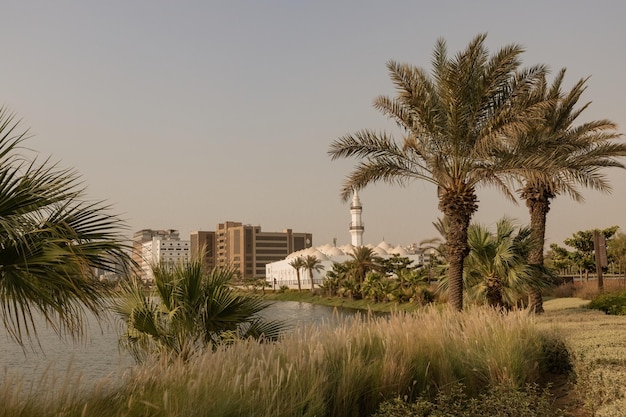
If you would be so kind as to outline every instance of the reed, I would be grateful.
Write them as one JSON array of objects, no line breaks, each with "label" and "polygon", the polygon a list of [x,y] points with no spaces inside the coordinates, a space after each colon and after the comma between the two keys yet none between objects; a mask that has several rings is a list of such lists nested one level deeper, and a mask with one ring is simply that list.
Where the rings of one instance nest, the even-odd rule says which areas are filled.
[{"label": "reed", "polygon": [[54,415],[75,416],[275,416],[367,416],[373,414],[382,401],[399,397],[433,396],[463,384],[469,396],[483,393],[489,386],[504,385],[515,388],[538,381],[543,367],[545,343],[553,343],[554,334],[539,331],[533,318],[521,313],[503,314],[486,308],[476,308],[460,313],[445,309],[428,308],[412,314],[397,313],[387,317],[362,316],[341,319],[338,325],[320,325],[297,329],[273,344],[249,340],[208,352],[187,362],[156,358],[138,367],[121,384],[104,383],[92,390],[78,392],[69,388],[54,397],[19,396],[11,384],[0,385],[1,417]]}]

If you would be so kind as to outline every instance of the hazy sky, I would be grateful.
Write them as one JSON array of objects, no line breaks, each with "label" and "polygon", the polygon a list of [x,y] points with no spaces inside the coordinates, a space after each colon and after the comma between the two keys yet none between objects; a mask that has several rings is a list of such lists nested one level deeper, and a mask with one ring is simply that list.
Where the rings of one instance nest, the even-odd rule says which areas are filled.
[{"label": "hazy sky", "polygon": [[[4,56],[1,68],[2,103],[15,112],[34,135],[27,145],[67,167],[75,167],[87,184],[89,198],[106,200],[128,221],[131,231],[147,228],[177,228],[185,239],[193,230],[214,230],[217,223],[232,220],[261,226],[264,231],[294,230],[313,233],[313,245],[350,242],[348,205],[339,199],[340,186],[353,165],[353,160],[331,161],[326,154],[330,143],[339,136],[364,128],[387,129],[390,123],[371,106],[376,95],[395,95],[385,65],[390,58],[430,69],[431,52],[438,37],[446,38],[451,55],[464,47],[478,33],[487,32],[490,51],[514,42],[525,46],[524,66],[545,63],[555,72],[567,66],[566,86],[591,75],[583,101],[593,102],[580,121],[609,118],[626,130],[626,2],[616,1],[288,1],[232,1],[4,1],[0,27]],[[366,242],[405,245],[438,235],[431,224],[440,216],[434,187],[417,182],[405,188],[383,184],[371,185],[361,193]],[[608,170],[614,190],[609,196],[585,189],[586,203],[578,204],[565,197],[556,198],[548,218],[547,243],[559,243],[575,231],[619,225],[626,232],[626,171]],[[474,220],[492,226],[504,213],[527,225],[527,207],[509,203],[493,190],[479,189],[480,207]]]}]

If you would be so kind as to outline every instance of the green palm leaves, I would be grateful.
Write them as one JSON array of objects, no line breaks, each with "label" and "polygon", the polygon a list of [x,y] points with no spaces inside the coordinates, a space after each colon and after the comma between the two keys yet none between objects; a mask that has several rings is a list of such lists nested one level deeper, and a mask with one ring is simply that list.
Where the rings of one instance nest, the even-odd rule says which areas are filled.
[{"label": "green palm leaves", "polygon": [[84,200],[84,190],[81,186],[79,176],[72,170],[58,168],[48,160],[41,162],[34,158],[28,158],[21,144],[27,137],[26,132],[19,132],[19,124],[5,108],[0,108],[0,316],[11,337],[19,343],[36,334],[35,319],[40,314],[56,332],[78,336],[82,334],[85,309],[99,316],[104,306],[103,289],[94,275],[94,268],[121,273],[130,261],[122,233],[126,226],[117,216],[109,213],[109,207],[100,203],[90,203]]},{"label": "green palm leaves", "polygon": [[470,251],[465,263],[464,278],[468,294],[471,299],[484,300],[491,306],[504,307],[509,308],[518,304],[521,298],[527,294],[530,288],[544,288],[548,282],[542,268],[535,272],[535,268],[527,263],[527,257],[529,252],[541,244],[532,238],[530,228],[524,227],[517,229],[511,220],[505,217],[497,222],[495,233],[491,233],[486,227],[476,224],[471,225],[468,232]]},{"label": "green palm leaves", "polygon": [[[542,109],[541,116],[531,124],[531,128],[515,137],[516,149],[521,153],[536,153],[548,155],[557,164],[549,176],[538,176],[527,172],[521,179],[523,184],[519,193],[529,209],[532,232],[536,241],[544,242],[547,217],[552,199],[561,194],[568,194],[575,200],[583,200],[578,187],[583,186],[606,192],[610,191],[610,186],[601,168],[609,167],[625,167],[617,158],[626,155],[626,144],[613,141],[620,136],[615,130],[615,124],[607,120],[598,120],[575,125],[576,120],[590,103],[578,107],[578,102],[586,87],[586,79],[580,79],[568,93],[561,90],[566,69],[562,69],[549,87],[544,76],[532,93],[538,100],[543,100],[545,104]],[[530,310],[539,313],[543,311],[540,288],[530,288]],[[543,243],[528,254],[528,262],[532,265],[543,266]]]},{"label": "green palm leaves", "polygon": [[390,61],[387,66],[397,92],[394,98],[378,97],[373,105],[398,125],[405,132],[402,142],[397,144],[389,134],[364,130],[337,139],[330,145],[329,154],[332,159],[357,157],[360,161],[348,176],[342,189],[342,197],[346,200],[354,188],[359,189],[371,183],[382,181],[395,184],[405,185],[414,180],[423,180],[436,185],[439,206],[450,226],[445,245],[450,277],[449,300],[453,307],[460,310],[463,306],[463,262],[468,253],[467,230],[472,216],[477,209],[476,186],[487,185],[499,188],[508,198],[513,198],[513,193],[509,187],[511,175],[530,171],[540,173],[539,168],[546,158],[536,156],[521,158],[511,156],[512,143],[506,140],[528,129],[530,122],[541,108],[541,102],[530,93],[545,71],[543,65],[521,70],[520,56],[524,50],[518,45],[507,46],[490,55],[484,43],[487,35],[479,35],[462,51],[453,57],[448,56],[446,44],[442,39],[436,43],[433,56],[431,74],[421,68]]},{"label": "green palm leaves", "polygon": [[155,287],[153,293],[146,295],[141,285],[136,281],[129,282],[120,298],[115,301],[114,309],[122,318],[126,325],[127,329],[121,340],[122,345],[130,351],[137,361],[141,362],[153,353],[171,354],[182,359],[187,359],[192,355],[202,351],[237,339],[251,337],[275,340],[284,327],[282,323],[265,320],[260,314],[269,304],[259,298],[239,293],[229,285],[234,274],[232,270],[216,268],[208,272],[203,271],[201,261],[195,260],[186,265],[158,265],[153,267]]},{"label": "green palm leaves", "polygon": [[298,290],[300,291],[302,290],[301,285],[301,271],[305,266],[304,260],[302,257],[298,256],[290,261],[289,265],[296,270],[297,278]]},{"label": "green palm leaves", "polygon": [[303,268],[308,271],[311,287],[311,292],[315,291],[314,290],[314,286],[313,273],[314,271],[321,272],[325,267],[321,263],[321,262],[316,256],[312,255],[308,255],[303,258]]}]

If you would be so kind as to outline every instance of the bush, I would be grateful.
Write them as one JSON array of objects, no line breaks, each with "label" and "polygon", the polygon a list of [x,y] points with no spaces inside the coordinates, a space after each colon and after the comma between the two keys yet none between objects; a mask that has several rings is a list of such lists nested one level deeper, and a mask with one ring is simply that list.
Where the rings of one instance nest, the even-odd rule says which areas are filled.
[{"label": "bush", "polygon": [[398,398],[382,403],[373,417],[407,417],[450,416],[464,417],[483,416],[532,417],[544,417],[564,416],[563,411],[552,409],[552,397],[548,389],[541,389],[535,385],[527,385],[523,388],[517,389],[504,386],[493,386],[486,392],[481,394],[477,397],[468,397],[465,386],[459,383],[448,392],[440,391],[435,399],[431,401],[424,397],[420,397],[417,401],[412,403],[406,402]]},{"label": "bush", "polygon": [[596,296],[587,306],[588,308],[600,310],[611,315],[626,315],[626,291],[620,291],[622,292],[611,293],[607,293]]},{"label": "bush", "polygon": [[559,285],[553,288],[552,293],[556,298],[569,298],[574,297],[575,291],[575,287],[573,283],[567,282]]}]

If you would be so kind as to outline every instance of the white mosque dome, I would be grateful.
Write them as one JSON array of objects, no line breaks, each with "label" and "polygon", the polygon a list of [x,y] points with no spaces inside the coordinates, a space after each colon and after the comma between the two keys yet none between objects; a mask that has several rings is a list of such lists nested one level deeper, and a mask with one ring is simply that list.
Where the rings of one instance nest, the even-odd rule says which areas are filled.
[{"label": "white mosque dome", "polygon": [[285,259],[291,259],[296,258],[303,255],[303,250],[298,250],[300,251],[296,251],[289,254],[287,256]]},{"label": "white mosque dome", "polygon": [[329,243],[327,243],[317,248],[319,250],[323,252],[324,253],[329,250],[335,247]]},{"label": "white mosque dome", "polygon": [[383,240],[383,241],[378,244],[378,247],[382,249],[386,252],[390,252],[388,251],[393,248],[390,244]]},{"label": "white mosque dome", "polygon": [[349,243],[340,247],[340,251],[341,249],[345,255],[348,255],[354,252],[354,246],[351,244]]},{"label": "white mosque dome", "polygon": [[317,250],[311,254],[311,255],[315,257],[319,260],[321,261],[325,261],[329,259],[328,258],[325,254],[318,250]]},{"label": "white mosque dome", "polygon": [[372,252],[377,255],[381,256],[388,255],[387,251],[380,247],[374,247],[373,249],[372,247]]},{"label": "white mosque dome", "polygon": [[336,247],[333,247],[329,249],[322,252],[327,256],[330,257],[340,256],[344,256],[345,255],[343,251],[340,249]]},{"label": "white mosque dome", "polygon": [[396,254],[402,256],[407,256],[409,253],[401,246],[399,245],[394,248],[393,248],[387,253],[392,254]]},{"label": "white mosque dome", "polygon": [[301,251],[303,256],[309,255],[313,255],[317,250],[316,248],[310,247]]}]

